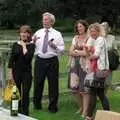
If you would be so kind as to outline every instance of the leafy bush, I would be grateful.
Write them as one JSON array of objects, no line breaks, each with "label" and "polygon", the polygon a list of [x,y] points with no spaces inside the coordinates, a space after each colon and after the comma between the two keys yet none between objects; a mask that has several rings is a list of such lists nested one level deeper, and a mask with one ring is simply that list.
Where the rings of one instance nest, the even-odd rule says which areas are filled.
[{"label": "leafy bush", "polygon": [[73,32],[74,30],[74,20],[72,19],[66,19],[64,20],[56,20],[55,27],[56,29],[62,32]]}]

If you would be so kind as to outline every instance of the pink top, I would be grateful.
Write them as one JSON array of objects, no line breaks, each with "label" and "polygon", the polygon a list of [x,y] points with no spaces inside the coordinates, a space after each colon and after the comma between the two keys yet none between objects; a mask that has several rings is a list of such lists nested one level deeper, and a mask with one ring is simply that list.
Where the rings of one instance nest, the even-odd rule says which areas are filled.
[{"label": "pink top", "polygon": [[[97,69],[97,59],[92,59],[94,60],[90,60],[90,67],[92,72],[95,72]],[[89,52],[94,53],[95,50],[94,47],[91,47],[91,51]]]}]

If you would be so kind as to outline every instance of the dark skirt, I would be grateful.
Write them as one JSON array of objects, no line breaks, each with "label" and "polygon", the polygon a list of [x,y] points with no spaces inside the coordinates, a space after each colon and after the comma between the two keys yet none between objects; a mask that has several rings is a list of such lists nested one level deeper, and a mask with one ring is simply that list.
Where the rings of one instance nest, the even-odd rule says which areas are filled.
[{"label": "dark skirt", "polygon": [[80,65],[79,70],[79,76],[80,80],[79,89],[80,92],[85,92],[85,88],[84,90],[85,86],[84,88],[84,82],[86,74],[86,70],[85,72],[81,67]]}]

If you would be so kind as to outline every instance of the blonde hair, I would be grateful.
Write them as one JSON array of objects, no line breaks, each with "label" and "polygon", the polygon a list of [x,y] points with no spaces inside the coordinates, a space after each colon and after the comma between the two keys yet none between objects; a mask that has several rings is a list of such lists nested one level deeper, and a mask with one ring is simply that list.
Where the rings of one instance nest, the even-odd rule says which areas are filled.
[{"label": "blonde hair", "polygon": [[51,20],[53,26],[55,22],[55,16],[52,14],[48,12],[45,12],[45,14],[44,12],[42,16],[49,16]]},{"label": "blonde hair", "polygon": [[96,22],[96,23],[91,24],[88,28],[88,36],[90,36],[90,29],[94,28],[99,34],[99,36],[105,36],[105,29],[100,25],[102,24],[100,24]]}]

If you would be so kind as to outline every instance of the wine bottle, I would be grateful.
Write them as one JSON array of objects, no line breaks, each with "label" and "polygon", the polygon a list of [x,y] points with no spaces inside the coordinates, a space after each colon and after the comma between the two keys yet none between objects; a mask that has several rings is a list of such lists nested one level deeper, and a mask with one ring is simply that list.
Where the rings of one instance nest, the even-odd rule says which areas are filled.
[{"label": "wine bottle", "polygon": [[16,86],[14,86],[12,91],[11,104],[11,109],[10,110],[11,116],[17,116],[18,114],[18,106],[19,98],[17,94],[17,90]]}]

